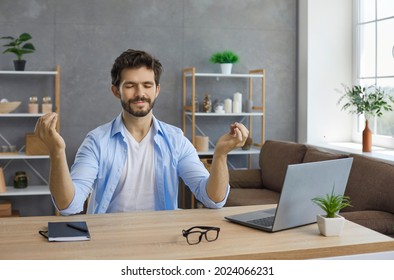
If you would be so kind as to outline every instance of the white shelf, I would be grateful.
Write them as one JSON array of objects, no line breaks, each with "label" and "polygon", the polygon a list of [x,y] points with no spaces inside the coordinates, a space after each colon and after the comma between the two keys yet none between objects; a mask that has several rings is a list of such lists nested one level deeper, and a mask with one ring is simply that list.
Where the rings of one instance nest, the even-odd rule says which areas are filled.
[{"label": "white shelf", "polygon": [[[238,113],[218,113],[210,112],[212,113],[199,112],[195,112],[194,115],[197,116],[224,116],[228,117],[237,116],[263,116],[263,113],[261,112],[254,112],[246,113],[248,112]],[[188,115],[192,115],[193,113],[189,111],[186,111],[185,114]]]},{"label": "white shelf", "polygon": [[[252,148],[248,150],[242,150],[241,148],[234,150],[229,153],[229,155],[246,155],[259,154],[261,149],[261,148],[254,147],[250,147]],[[201,156],[208,156],[213,155],[214,151],[214,149],[209,149],[208,151],[204,152],[198,152],[198,155]]]},{"label": "white shelf", "polygon": [[[229,78],[262,78],[265,76],[261,74],[230,74],[212,73],[195,73],[195,77],[211,77],[222,78],[220,77]],[[192,73],[186,73],[185,76],[187,77],[191,77],[192,75]]]},{"label": "white shelf", "polygon": [[34,186],[29,186],[25,188],[21,188],[19,189],[12,186],[7,186],[6,188],[6,192],[0,193],[0,196],[25,196],[44,195],[50,195],[49,187],[46,185],[38,185]]},{"label": "white shelf", "polygon": [[24,153],[0,153],[0,160],[7,159],[48,159],[49,157],[49,155],[27,155]]},{"label": "white shelf", "polygon": [[0,71],[0,75],[56,75],[57,73],[57,71],[14,71],[10,70],[12,71]]},{"label": "white shelf", "polygon": [[0,113],[0,117],[33,117],[37,118],[42,116],[45,114],[41,113],[34,114],[32,113]]}]

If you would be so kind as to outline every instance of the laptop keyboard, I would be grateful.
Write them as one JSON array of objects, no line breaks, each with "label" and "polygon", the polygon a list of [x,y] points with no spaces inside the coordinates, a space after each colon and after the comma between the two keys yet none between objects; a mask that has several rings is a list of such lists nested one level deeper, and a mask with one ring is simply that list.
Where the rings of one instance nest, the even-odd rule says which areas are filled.
[{"label": "laptop keyboard", "polygon": [[275,216],[269,216],[271,217],[260,218],[248,221],[250,223],[257,225],[259,225],[267,227],[272,227],[274,219]]}]

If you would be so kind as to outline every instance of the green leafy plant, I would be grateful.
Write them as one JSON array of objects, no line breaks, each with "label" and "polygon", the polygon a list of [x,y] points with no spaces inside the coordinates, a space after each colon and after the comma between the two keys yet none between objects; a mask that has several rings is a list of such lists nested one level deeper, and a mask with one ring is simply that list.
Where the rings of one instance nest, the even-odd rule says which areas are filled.
[{"label": "green leafy plant", "polygon": [[322,197],[316,197],[312,199],[312,203],[313,202],[319,206],[322,210],[326,212],[327,219],[328,218],[334,218],[336,213],[340,211],[342,209],[346,207],[352,206],[350,198],[348,196],[340,195],[335,195],[334,192],[334,187],[331,193],[332,194],[326,194],[326,196]]},{"label": "green leafy plant", "polygon": [[10,41],[10,42],[4,45],[3,46],[3,47],[7,47],[5,51],[2,53],[13,53],[17,56],[18,60],[22,60],[22,56],[25,54],[33,53],[35,50],[34,44],[30,43],[25,43],[28,41],[33,38],[30,34],[26,33],[22,33],[18,38],[15,38],[11,36],[5,36],[0,38],[1,39],[11,40]]},{"label": "green leafy plant", "polygon": [[385,92],[379,88],[375,86],[364,87],[357,85],[350,88],[344,85],[345,92],[338,101],[338,105],[345,100],[346,100],[342,107],[342,110],[349,110],[350,113],[354,113],[358,115],[364,114],[364,115],[367,120],[375,116],[381,117],[384,111],[392,111],[393,109],[390,103],[394,103],[394,99],[392,96],[385,94]]},{"label": "green leafy plant", "polygon": [[217,52],[213,54],[212,55],[210,58],[210,62],[213,63],[217,63],[221,64],[228,63],[236,63],[239,61],[239,57],[233,52],[229,50],[226,50],[222,52]]}]

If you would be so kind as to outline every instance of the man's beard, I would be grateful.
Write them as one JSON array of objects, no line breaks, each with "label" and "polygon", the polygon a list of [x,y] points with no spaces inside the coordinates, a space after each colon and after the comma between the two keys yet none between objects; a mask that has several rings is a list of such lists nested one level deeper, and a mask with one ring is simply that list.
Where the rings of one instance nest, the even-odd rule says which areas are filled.
[{"label": "man's beard", "polygon": [[[143,117],[149,114],[149,113],[153,108],[156,100],[155,98],[152,102],[150,98],[140,97],[136,97],[138,98],[130,99],[126,102],[126,101],[121,100],[121,104],[123,109],[133,116],[138,117]],[[149,105],[148,109],[146,110],[139,110],[137,111],[133,110],[131,104],[139,101],[143,101],[148,103]]]}]

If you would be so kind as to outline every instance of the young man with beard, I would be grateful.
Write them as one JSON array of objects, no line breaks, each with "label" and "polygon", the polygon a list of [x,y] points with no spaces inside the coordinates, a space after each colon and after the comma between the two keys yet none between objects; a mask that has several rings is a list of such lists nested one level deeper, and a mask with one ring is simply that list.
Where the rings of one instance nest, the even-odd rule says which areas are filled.
[{"label": "young man with beard", "polygon": [[127,50],[116,59],[111,70],[113,95],[120,100],[122,111],[114,120],[95,129],[87,135],[78,151],[70,173],[67,165],[64,140],[55,128],[58,117],[56,113],[48,113],[37,121],[35,132],[48,148],[50,155],[50,166],[49,185],[54,204],[63,216],[81,212],[86,198],[91,195],[87,213],[108,213],[147,210],[173,210],[178,208],[178,180],[180,176],[199,201],[209,208],[221,208],[225,203],[229,190],[229,179],[227,161],[227,155],[231,150],[244,144],[249,132],[244,125],[237,123],[230,125],[230,132],[220,137],[216,145],[210,174],[203,166],[194,147],[180,129],[156,119],[153,114],[152,109],[160,92],[160,78],[162,71],[161,63],[145,51]]}]

